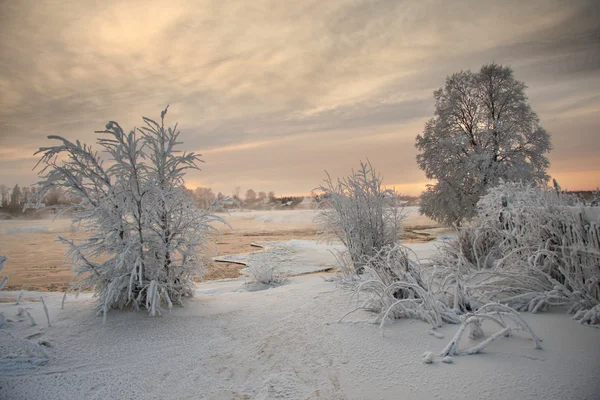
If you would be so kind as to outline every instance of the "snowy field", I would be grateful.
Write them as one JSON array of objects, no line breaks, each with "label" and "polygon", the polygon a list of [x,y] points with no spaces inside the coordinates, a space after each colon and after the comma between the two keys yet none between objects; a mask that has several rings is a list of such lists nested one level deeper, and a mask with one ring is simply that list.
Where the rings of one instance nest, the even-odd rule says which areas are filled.
[{"label": "snowy field", "polygon": [[[314,227],[314,223],[315,211],[310,209],[305,210],[301,209],[295,210],[278,210],[274,211],[262,210],[248,210],[233,212],[225,216],[235,229],[242,230],[249,228],[256,229],[263,227],[284,227],[288,229],[299,228]],[[439,227],[439,224],[424,216],[420,215],[417,206],[404,207],[404,213],[406,217],[402,224],[406,228],[432,228]]]},{"label": "snowy field", "polygon": [[[286,229],[315,228],[314,221],[315,211],[310,209],[288,210],[245,210],[219,214],[231,224],[234,229],[243,231],[248,229],[257,230],[263,228],[270,229]],[[40,233],[62,233],[74,231],[70,219],[62,217],[55,220],[50,218],[40,219],[22,219],[0,220],[0,235],[13,234]],[[412,206],[404,208],[406,217],[402,225],[408,228],[421,227],[430,228],[439,227],[437,223],[424,216],[419,215],[418,207]]]},{"label": "snowy field", "polygon": [[[600,366],[600,330],[580,325],[561,310],[537,314],[521,314],[543,340],[544,350],[536,350],[531,340],[519,333],[492,343],[481,355],[454,357],[454,364],[443,364],[438,357],[433,365],[422,364],[421,357],[425,351],[440,352],[458,329],[457,325],[445,325],[439,329],[443,339],[428,334],[429,325],[421,321],[399,320],[380,328],[371,323],[375,315],[360,311],[338,322],[348,309],[349,292],[330,281],[332,273],[291,277],[284,285],[266,290],[250,291],[243,278],[205,283],[197,286],[195,298],[162,317],[150,318],[147,313],[109,312],[106,324],[94,314],[91,293],[69,298],[61,311],[61,293],[43,293],[48,306],[52,327],[47,326],[38,293],[26,291],[19,307],[9,301],[19,295],[15,292],[2,293],[5,300],[0,309],[11,321],[11,330],[15,336],[44,344],[49,359],[38,366],[19,357],[22,353],[4,334],[0,341],[0,398],[8,399],[287,399],[597,399],[600,388],[597,371]],[[331,255],[319,245],[304,241],[289,244],[320,255],[320,263],[332,263]],[[421,257],[427,257],[435,245],[428,243],[423,245],[411,245]],[[29,326],[28,317],[15,315],[21,306],[31,313],[38,325]],[[470,339],[464,338],[462,346],[469,345]],[[483,324],[488,335],[491,328]]]}]

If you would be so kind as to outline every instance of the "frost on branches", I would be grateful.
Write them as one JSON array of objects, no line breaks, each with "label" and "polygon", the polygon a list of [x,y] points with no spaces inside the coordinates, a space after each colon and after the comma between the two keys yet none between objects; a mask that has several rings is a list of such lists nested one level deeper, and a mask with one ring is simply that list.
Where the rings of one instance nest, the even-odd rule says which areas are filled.
[{"label": "frost on branches", "polygon": [[461,301],[470,296],[475,297],[481,302],[496,301],[522,311],[538,312],[553,306],[570,306],[569,312],[578,320],[585,324],[596,325],[600,324],[600,208],[586,206],[577,198],[547,187],[515,183],[502,183],[497,187],[492,189],[478,202],[478,218],[471,225],[461,229],[457,240],[441,250],[436,259],[437,263],[446,266],[446,276],[451,282],[458,281],[461,288],[458,295]]},{"label": "frost on branches", "polygon": [[387,319],[414,318],[430,323],[434,329],[446,323],[460,323],[459,316],[435,295],[430,285],[426,284],[426,280],[419,262],[410,260],[407,248],[396,243],[396,246],[382,248],[372,257],[366,258],[364,280],[356,285],[351,300],[356,298],[356,308],[344,316],[361,309],[376,312],[378,316],[375,321],[382,327]]},{"label": "frost on branches", "polygon": [[247,266],[247,270],[252,282],[268,285],[279,285],[285,282],[287,278],[286,272],[281,267],[289,260],[291,251],[287,248],[283,247],[275,247],[250,254]]},{"label": "frost on branches", "polygon": [[125,133],[117,122],[109,121],[105,130],[95,132],[105,135],[97,140],[97,144],[108,157],[107,163],[89,146],[78,141],[72,142],[60,136],[48,136],[59,144],[40,148],[36,154],[41,154],[39,190],[32,202],[39,207],[44,197],[51,189],[59,187],[81,201],[65,210],[74,216],[73,222],[88,234],[86,239],[78,241],[63,237],[58,239],[69,247],[67,252],[76,273],[70,291],[94,288],[98,299],[98,311],[105,315],[110,309],[130,306],[134,309],[146,308],[151,316],[160,315],[164,305],[170,308],[184,297],[193,294],[193,277],[201,273],[202,262],[199,255],[210,248],[213,242],[210,234],[219,232],[210,224],[224,221],[209,210],[197,210],[186,192],[183,180],[185,172],[190,169],[198,169],[199,154],[180,152],[177,148],[180,144],[178,126],[166,128],[163,123],[168,107],[161,113],[160,123],[148,118],[143,118],[145,126]]},{"label": "frost on branches", "polygon": [[482,67],[479,72],[474,73],[469,71],[456,73],[446,79],[445,86],[433,93],[436,101],[435,116],[426,123],[423,133],[416,138],[417,162],[428,178],[438,182],[434,185],[430,185],[422,196],[420,212],[439,222],[449,225],[458,224],[475,216],[477,202],[487,189],[498,184],[501,178],[507,181],[535,181],[543,184],[548,178],[546,170],[549,164],[545,154],[551,150],[550,136],[539,124],[538,116],[532,111],[525,94],[525,84],[514,79],[512,69],[491,63]]},{"label": "frost on branches", "polygon": [[[510,336],[512,330],[520,330],[528,333],[531,337],[535,344],[535,349],[542,349],[541,340],[522,317],[510,307],[495,303],[490,303],[485,305],[475,312],[468,314],[463,317],[463,322],[454,337],[440,353],[440,357],[444,357],[465,354],[476,354],[480,352],[495,340],[501,336]],[[461,338],[464,333],[466,328],[470,328],[469,335],[472,339],[481,339],[484,335],[481,327],[482,321],[490,321],[498,325],[501,329],[480,343],[460,353],[458,346]],[[507,323],[506,320],[513,322],[512,326]]]},{"label": "frost on branches", "polygon": [[318,188],[321,193],[318,205],[319,213],[315,219],[325,239],[338,239],[346,246],[355,269],[357,273],[361,273],[365,262],[365,257],[373,257],[382,247],[395,245],[398,241],[401,230],[401,222],[404,218],[403,209],[399,206],[397,194],[394,190],[383,188],[382,179],[376,172],[370,162],[361,163],[360,169],[346,178],[339,179],[335,183],[328,174],[323,185]]}]

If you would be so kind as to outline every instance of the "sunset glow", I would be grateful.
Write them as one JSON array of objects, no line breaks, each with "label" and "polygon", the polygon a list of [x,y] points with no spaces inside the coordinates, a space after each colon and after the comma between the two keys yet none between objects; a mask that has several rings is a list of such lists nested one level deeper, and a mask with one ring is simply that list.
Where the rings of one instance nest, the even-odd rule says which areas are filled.
[{"label": "sunset glow", "polygon": [[446,77],[461,70],[475,70],[489,61],[512,66],[516,77],[528,84],[527,95],[543,126],[552,134],[551,174],[565,188],[576,190],[600,187],[600,172],[594,168],[599,158],[600,62],[596,5],[591,1],[474,2],[449,5],[442,1],[410,2],[382,1],[284,2],[260,0],[250,2],[190,1],[168,3],[153,1],[43,1],[1,2],[0,11],[0,183],[9,186],[36,182],[34,150],[49,143],[46,136],[54,133],[93,144],[96,130],[102,129],[108,120],[118,121],[126,130],[142,124],[141,115],[157,118],[161,109],[170,104],[167,123],[179,122],[184,149],[202,154],[206,164],[186,178],[190,185],[204,186],[230,195],[234,187],[287,194],[307,194],[321,183],[326,169],[332,176],[343,176],[368,157],[385,181],[404,194],[419,195],[427,181],[415,162],[415,138],[434,111],[433,91],[443,85]]}]

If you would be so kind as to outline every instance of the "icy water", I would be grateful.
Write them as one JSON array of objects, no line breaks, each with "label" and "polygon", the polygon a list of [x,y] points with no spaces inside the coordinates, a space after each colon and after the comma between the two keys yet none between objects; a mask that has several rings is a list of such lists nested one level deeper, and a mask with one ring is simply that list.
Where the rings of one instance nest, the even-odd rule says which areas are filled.
[{"label": "icy water", "polygon": [[47,290],[63,290],[66,282],[72,275],[69,267],[64,264],[64,257],[65,247],[57,242],[57,237],[63,234],[67,234],[72,237],[77,237],[69,219],[52,219],[35,220],[13,219],[13,220],[0,220],[0,253],[8,257],[6,265],[1,274],[10,276],[6,287],[9,291],[11,287],[20,286],[36,288],[39,283],[43,283]]},{"label": "icy water", "polygon": [[[6,290],[19,289],[61,291],[66,289],[73,274],[63,255],[68,247],[56,241],[58,236],[64,235],[71,239],[81,238],[72,225],[70,219],[64,218],[54,220],[48,219],[22,219],[0,220],[0,254],[6,255],[9,260],[0,275],[9,275]],[[217,238],[219,254],[235,254],[251,251],[250,243],[257,241],[280,241],[294,239],[303,239],[314,240],[318,239],[316,227],[313,222],[315,214],[313,210],[278,210],[274,211],[244,211],[221,215],[232,225],[233,230],[218,225],[224,235]],[[404,226],[408,229],[428,228],[429,232],[433,233],[437,225],[426,217],[420,216],[416,207],[408,207]],[[207,279],[222,279],[230,276],[218,274],[209,275]],[[407,239],[420,239],[417,234]],[[224,266],[219,266],[216,272]],[[236,276],[236,271],[230,272]]]}]

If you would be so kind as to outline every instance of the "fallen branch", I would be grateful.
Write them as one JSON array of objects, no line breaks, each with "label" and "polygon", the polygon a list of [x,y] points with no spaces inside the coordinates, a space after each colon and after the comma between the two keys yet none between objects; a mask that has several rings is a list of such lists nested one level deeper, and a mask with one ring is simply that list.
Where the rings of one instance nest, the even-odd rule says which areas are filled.
[{"label": "fallen branch", "polygon": [[[458,331],[453,338],[440,353],[441,357],[452,355],[463,355],[479,353],[493,341],[501,336],[509,336],[513,328],[529,333],[535,344],[535,349],[542,349],[541,340],[533,331],[527,322],[515,311],[509,307],[498,303],[489,303],[480,308],[479,310],[466,316]],[[482,320],[489,320],[499,325],[502,329],[476,346],[473,347],[464,352],[460,352],[458,345],[466,328],[472,326],[474,332],[479,332]],[[508,326],[501,317],[509,319],[514,323],[514,327]]]}]

